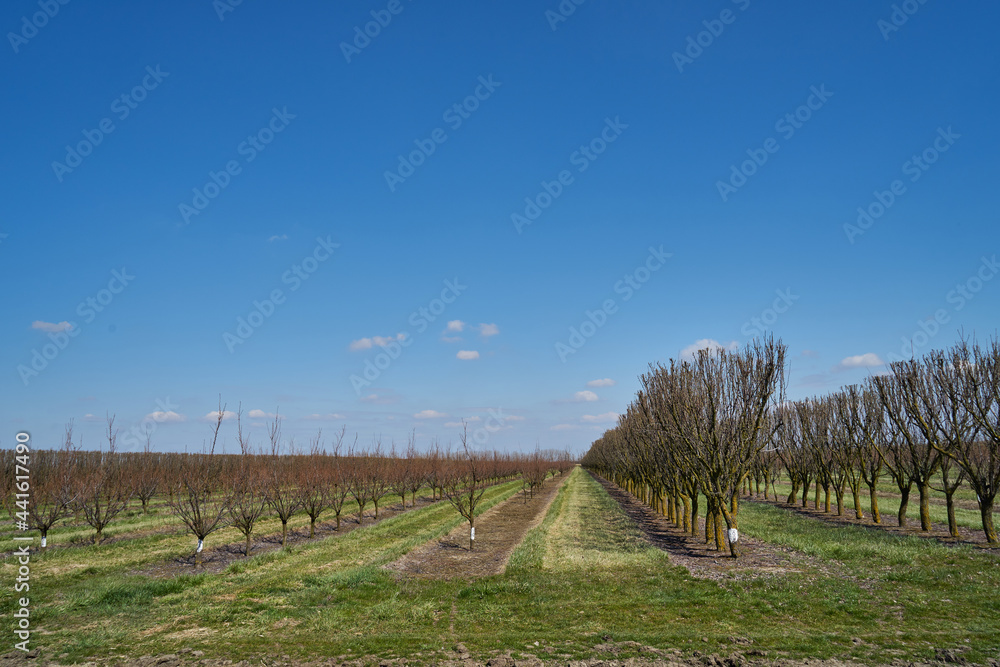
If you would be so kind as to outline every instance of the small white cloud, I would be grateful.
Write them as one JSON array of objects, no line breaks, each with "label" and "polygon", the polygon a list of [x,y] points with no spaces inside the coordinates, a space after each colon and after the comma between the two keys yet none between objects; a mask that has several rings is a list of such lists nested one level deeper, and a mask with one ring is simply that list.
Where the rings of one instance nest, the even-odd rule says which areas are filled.
[{"label": "small white cloud", "polygon": [[865,353],[865,354],[850,356],[843,359],[835,368],[835,370],[843,370],[855,368],[863,368],[881,366],[885,364],[876,353]]},{"label": "small white cloud", "polygon": [[597,394],[593,392],[588,390],[580,391],[574,394],[574,400],[577,402],[591,402],[599,400]]},{"label": "small white cloud", "polygon": [[287,238],[289,237],[285,234],[281,234],[283,235],[274,235],[269,238],[268,237],[268,242],[281,241],[289,239]]},{"label": "small white cloud", "polygon": [[485,338],[499,334],[499,327],[495,324],[479,324],[479,330],[480,334]]},{"label": "small white cloud", "polygon": [[278,416],[284,418],[284,415],[277,415],[274,413],[269,413],[259,409],[255,409],[249,411],[247,415],[249,418],[256,419],[272,419]]},{"label": "small white cloud", "polygon": [[424,410],[414,414],[413,417],[417,419],[434,419],[446,417],[447,415],[446,413],[442,413],[437,411],[428,409],[429,410]]},{"label": "small white cloud", "polygon": [[100,421],[103,419],[91,413],[88,413],[84,415],[83,419],[86,421]]},{"label": "small white cloud", "polygon": [[595,388],[604,387],[608,387],[616,385],[616,381],[612,379],[608,378],[593,380],[587,382],[585,386]]},{"label": "small white cloud", "polygon": [[310,415],[305,416],[304,419],[308,420],[319,421],[325,421],[338,420],[347,419],[344,415],[338,413],[334,413],[320,414],[315,413]]},{"label": "small white cloud", "polygon": [[461,360],[473,360],[478,359],[480,355],[478,351],[470,351],[462,350],[457,353],[456,357]]},{"label": "small white cloud", "polygon": [[350,343],[349,348],[352,351],[358,351],[370,349],[375,346],[384,347],[395,341],[403,341],[406,337],[406,333],[399,333],[394,337],[387,337],[377,336],[361,338]]},{"label": "small white cloud", "polygon": [[556,424],[549,429],[552,431],[556,431],[575,430],[580,428],[580,426],[573,424]]},{"label": "small white cloud", "polygon": [[608,412],[597,415],[586,415],[582,416],[581,421],[587,423],[598,423],[613,422],[617,421],[619,414],[614,412]]},{"label": "small white cloud", "polygon": [[721,350],[734,351],[739,349],[739,345],[736,341],[732,341],[724,345],[713,339],[701,339],[681,350],[680,357],[683,360],[694,360],[698,351],[703,349],[707,349],[713,352]]},{"label": "small white cloud", "polygon": [[462,332],[465,327],[465,322],[458,320],[447,321],[446,332]]},{"label": "small white cloud", "polygon": [[173,423],[182,422],[186,420],[185,416],[174,411],[155,411],[146,415],[145,419],[151,419],[155,422],[160,423]]},{"label": "small white cloud", "polygon": [[73,325],[67,321],[63,321],[58,323],[52,323],[41,321],[34,321],[31,326],[32,329],[42,331],[48,333],[58,333],[68,331],[72,329]]},{"label": "small white cloud", "polygon": [[[220,414],[218,410],[216,410],[208,413],[203,417],[203,421],[215,422]],[[222,412],[223,421],[236,418],[236,413],[230,410],[226,410]]]}]

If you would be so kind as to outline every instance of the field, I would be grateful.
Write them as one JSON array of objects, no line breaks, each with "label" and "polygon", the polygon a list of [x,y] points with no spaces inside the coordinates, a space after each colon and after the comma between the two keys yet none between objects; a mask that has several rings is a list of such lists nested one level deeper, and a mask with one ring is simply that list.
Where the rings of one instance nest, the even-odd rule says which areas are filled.
[{"label": "field", "polygon": [[[186,564],[191,542],[160,502],[145,516],[134,505],[100,545],[85,544],[88,530],[70,522],[51,531],[49,551],[32,555],[31,586],[34,644],[43,663],[115,662],[157,655],[160,661],[245,660],[249,663],[402,660],[427,664],[463,660],[502,664],[582,660],[667,659],[699,664],[713,654],[751,662],[816,659],[856,660],[868,665],[902,661],[965,660],[986,665],[1000,657],[1000,556],[995,550],[851,525],[838,525],[769,503],[742,501],[740,527],[747,539],[746,558],[735,560],[693,547],[704,539],[678,537],[665,549],[657,547],[595,477],[580,467],[548,479],[533,500],[538,516],[497,574],[451,578],[429,570],[423,577],[390,566],[418,548],[464,549],[460,542],[440,541],[464,522],[448,501],[421,500],[415,507],[338,535],[322,527],[311,541],[304,532],[285,549],[272,549],[213,570],[210,558],[203,573]],[[527,503],[517,479],[488,488],[478,509],[480,532],[489,532],[490,520]],[[783,567],[754,568],[754,555],[780,554]],[[214,544],[241,542],[237,531],[228,528],[212,537]],[[6,547],[2,575],[11,582],[18,564]],[[269,518],[258,534],[281,534],[278,521]],[[14,612],[14,598],[5,595],[4,615]],[[299,515],[291,528],[301,531],[309,522]]]}]

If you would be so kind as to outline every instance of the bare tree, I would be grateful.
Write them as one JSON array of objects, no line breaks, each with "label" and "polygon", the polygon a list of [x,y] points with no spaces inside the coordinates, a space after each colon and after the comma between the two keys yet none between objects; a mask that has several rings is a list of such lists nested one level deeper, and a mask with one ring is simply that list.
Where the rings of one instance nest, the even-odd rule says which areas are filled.
[{"label": "bare tree", "polygon": [[469,551],[474,550],[475,538],[475,523],[476,509],[483,496],[488,485],[484,469],[485,465],[481,455],[471,450],[468,444],[467,425],[463,419],[463,430],[460,436],[462,451],[456,468],[443,485],[444,495],[464,519],[468,521],[470,529]]},{"label": "bare tree", "polygon": [[258,521],[264,516],[267,506],[267,498],[264,487],[264,477],[258,457],[253,454],[248,434],[245,434],[242,428],[242,408],[240,404],[237,414],[237,437],[240,448],[240,455],[232,483],[232,496],[228,508],[228,513],[231,525],[238,529],[245,539],[245,556],[249,557],[251,549],[251,536]]},{"label": "bare tree", "polygon": [[211,443],[201,455],[187,455],[183,457],[179,472],[177,485],[172,496],[171,508],[197,540],[195,555],[195,567],[201,567],[204,541],[209,535],[224,526],[224,519],[228,511],[230,498],[222,482],[223,467],[215,452],[222,423],[227,413],[220,397],[219,407],[212,429]]}]

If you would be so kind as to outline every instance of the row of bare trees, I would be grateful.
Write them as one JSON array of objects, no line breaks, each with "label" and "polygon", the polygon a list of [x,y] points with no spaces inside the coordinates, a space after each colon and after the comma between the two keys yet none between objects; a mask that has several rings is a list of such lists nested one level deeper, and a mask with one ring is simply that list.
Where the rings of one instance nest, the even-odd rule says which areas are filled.
[{"label": "row of bare trees", "polygon": [[[94,528],[93,543],[100,543],[108,526],[132,504],[140,505],[143,513],[165,506],[197,541],[195,561],[199,566],[205,539],[225,526],[233,526],[244,538],[246,556],[250,554],[255,529],[264,518],[276,517],[282,525],[281,546],[287,545],[289,525],[297,515],[308,517],[310,538],[315,537],[317,523],[330,516],[339,532],[346,507],[356,506],[353,518],[360,526],[368,515],[377,520],[388,498],[398,498],[402,507],[415,506],[420,489],[429,488],[433,500],[448,499],[473,528],[477,505],[487,487],[519,476],[536,481],[537,469],[566,471],[572,463],[565,452],[558,456],[516,455],[476,451],[468,447],[464,431],[461,450],[454,454],[435,445],[426,453],[417,452],[415,434],[409,437],[405,452],[398,454],[394,446],[386,454],[377,438],[368,449],[359,449],[356,442],[345,449],[345,428],[328,441],[318,431],[305,452],[283,454],[283,448],[292,448],[282,438],[280,416],[268,423],[266,446],[254,450],[241,407],[234,415],[239,454],[216,453],[226,411],[221,403],[202,454],[156,453],[149,449],[141,453],[118,453],[115,417],[107,419],[107,448],[102,451],[83,451],[74,443],[72,423],[67,426],[64,445],[58,450],[36,450],[32,455],[29,525],[41,532],[43,548],[52,527],[68,517]],[[0,450],[0,464],[13,469],[13,450]],[[3,503],[13,503],[14,493],[5,489]],[[12,471],[4,479],[15,479]]]},{"label": "row of bare trees", "polygon": [[690,531],[697,532],[698,492],[707,498],[706,542],[714,535],[717,548],[722,548],[721,518],[730,528],[730,549],[734,556],[739,491],[774,493],[774,482],[784,470],[792,488],[785,502],[807,504],[809,492],[815,484],[814,506],[829,512],[834,498],[838,516],[845,512],[847,492],[851,494],[856,518],[863,518],[861,497],[867,490],[873,523],[882,523],[878,499],[878,482],[889,477],[899,491],[898,525],[905,527],[911,491],[918,490],[921,531],[931,530],[930,501],[933,490],[944,494],[950,534],[958,538],[955,494],[966,483],[975,493],[987,542],[998,543],[992,514],[1000,481],[1000,343],[995,340],[986,346],[962,341],[948,349],[906,361],[893,362],[886,373],[826,396],[792,402],[782,401],[783,346],[765,340],[737,353],[702,351],[696,361],[653,366],[642,378],[643,389],[616,426],[593,444],[583,463],[619,483]]}]

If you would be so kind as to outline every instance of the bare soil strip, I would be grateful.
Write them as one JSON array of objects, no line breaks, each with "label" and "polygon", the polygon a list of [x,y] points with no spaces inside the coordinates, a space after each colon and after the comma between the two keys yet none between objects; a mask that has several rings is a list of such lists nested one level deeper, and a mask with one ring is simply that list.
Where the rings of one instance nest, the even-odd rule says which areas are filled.
[{"label": "bare soil strip", "polygon": [[739,559],[730,558],[728,550],[716,552],[713,541],[706,545],[704,538],[704,517],[699,518],[699,534],[695,536],[688,535],[665,517],[657,513],[626,491],[598,475],[590,473],[620,505],[625,513],[634,521],[650,543],[669,554],[673,562],[686,568],[693,577],[718,580],[727,579],[749,579],[761,576],[810,571],[832,574],[828,565],[793,549],[770,544],[744,535],[739,536],[745,550]]},{"label": "bare soil strip", "polygon": [[[308,524],[300,525],[306,519],[300,515],[294,518],[297,528],[289,528],[286,541],[287,546],[309,543],[346,534],[360,527],[372,526],[394,516],[443,501],[432,499],[426,496],[417,496],[415,507],[408,504],[405,508],[399,503],[388,506],[380,506],[378,521],[372,520],[373,513],[369,509],[364,514],[365,522],[359,525],[356,514],[342,515],[339,531],[334,520],[325,521],[316,525],[316,536],[310,539]],[[197,573],[220,573],[232,563],[245,559],[245,541],[240,541],[204,549],[202,556],[202,567],[196,570],[194,566],[195,558],[194,553],[149,566],[129,574],[162,578]],[[281,533],[277,532],[251,538],[251,556],[281,550]]]},{"label": "bare soil strip", "polygon": [[570,475],[565,474],[547,480],[527,503],[521,493],[515,495],[476,518],[476,538],[474,551],[469,551],[469,528],[466,521],[443,538],[429,541],[385,567],[415,577],[444,579],[459,578],[475,578],[503,573],[511,554],[530,529],[542,521],[558,490]]}]

